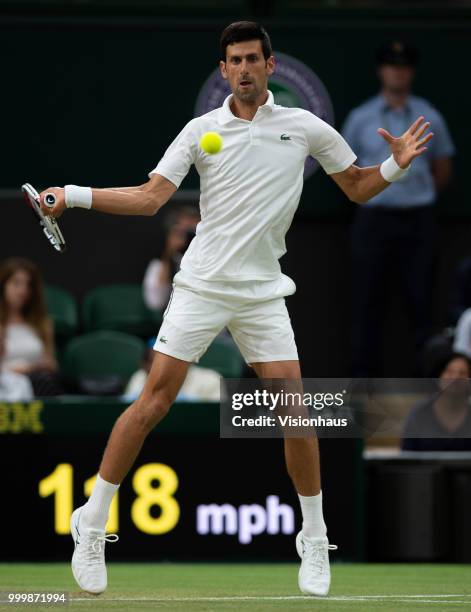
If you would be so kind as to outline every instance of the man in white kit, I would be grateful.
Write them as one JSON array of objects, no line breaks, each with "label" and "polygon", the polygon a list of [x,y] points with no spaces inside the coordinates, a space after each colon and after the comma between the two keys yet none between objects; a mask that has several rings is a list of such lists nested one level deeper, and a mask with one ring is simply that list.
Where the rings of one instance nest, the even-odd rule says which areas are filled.
[{"label": "man in white kit", "polygon": [[[105,529],[111,500],[136,458],[147,435],[167,414],[184,380],[190,363],[198,360],[221,329],[227,325],[245,359],[261,378],[301,379],[296,345],[284,297],[295,292],[295,283],[281,272],[278,260],[286,252],[284,239],[300,200],[306,156],[313,156],[353,202],[363,203],[403,176],[413,158],[421,154],[432,134],[424,135],[429,126],[421,117],[398,139],[382,128],[377,131],[390,144],[392,156],[376,167],[359,168],[354,165],[355,155],[341,136],[330,126],[306,110],[278,106],[267,88],[268,78],[276,70],[269,37],[262,27],[252,22],[236,22],[222,32],[220,70],[233,91],[221,107],[189,122],[170,146],[146,183],[138,187],[99,189],[69,185],[44,191],[41,195],[43,211],[57,216],[70,207],[92,208],[104,213],[130,215],[153,215],[169,200],[194,163],[200,176],[201,223],[174,279],[174,291],[154,347],[157,353],[142,396],[121,415],[114,426],[101,463],[95,488],[86,504],[72,513],[71,528],[75,546],[71,569],[80,588],[93,593],[103,592],[108,584],[104,556]],[[303,523],[295,543],[301,559],[299,586],[303,594],[326,595],[330,586],[329,547],[323,515],[317,438],[313,437],[284,439],[286,466],[300,499]],[[197,146],[202,135],[209,130],[221,134],[225,146],[218,155],[208,155]],[[45,191],[56,193],[57,201],[52,211],[43,205]]]}]

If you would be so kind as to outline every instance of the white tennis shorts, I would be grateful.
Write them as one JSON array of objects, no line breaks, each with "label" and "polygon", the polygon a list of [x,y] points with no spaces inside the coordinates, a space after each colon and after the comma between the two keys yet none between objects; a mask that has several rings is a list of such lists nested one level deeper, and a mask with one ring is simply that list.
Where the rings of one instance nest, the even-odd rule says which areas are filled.
[{"label": "white tennis shorts", "polygon": [[188,362],[198,362],[216,336],[227,326],[242,355],[247,363],[289,360],[298,360],[298,354],[290,319],[285,303],[284,296],[294,293],[296,288],[294,282],[284,275],[277,281],[243,281],[235,283],[217,282],[207,282],[190,280],[180,271],[175,277],[173,291],[168,305],[154,346],[154,350]]}]

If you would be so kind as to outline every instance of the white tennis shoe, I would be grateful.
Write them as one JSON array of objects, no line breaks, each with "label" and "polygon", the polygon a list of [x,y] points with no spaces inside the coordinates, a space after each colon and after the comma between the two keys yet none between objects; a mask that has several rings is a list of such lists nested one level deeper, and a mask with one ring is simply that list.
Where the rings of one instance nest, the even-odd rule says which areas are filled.
[{"label": "white tennis shoe", "polygon": [[104,592],[107,586],[107,573],[104,554],[106,542],[115,542],[120,538],[115,534],[106,535],[104,530],[88,529],[80,524],[80,517],[83,506],[74,511],[71,516],[70,527],[75,546],[71,564],[74,577],[81,589],[93,594],[98,594]]},{"label": "white tennis shoe", "polygon": [[329,544],[327,537],[311,538],[305,537],[301,530],[296,537],[296,548],[301,560],[301,566],[299,571],[298,580],[299,587],[302,593],[308,595],[326,596],[328,594],[331,580],[329,557],[329,550],[337,550],[337,546]]}]

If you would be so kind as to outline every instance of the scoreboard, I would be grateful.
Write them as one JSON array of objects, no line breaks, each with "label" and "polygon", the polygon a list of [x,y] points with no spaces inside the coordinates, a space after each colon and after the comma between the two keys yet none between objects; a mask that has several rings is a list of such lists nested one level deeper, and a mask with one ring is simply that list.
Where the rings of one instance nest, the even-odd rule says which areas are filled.
[{"label": "scoreboard", "polygon": [[[108,549],[110,560],[293,560],[297,558],[294,540],[301,523],[298,499],[285,468],[282,440],[252,439],[219,439],[219,404],[176,403],[168,416],[149,436],[136,463],[113,500],[107,530],[120,536],[119,544]],[[86,399],[66,398],[26,404],[0,404],[0,447],[2,500],[0,515],[4,531],[0,561],[41,560],[68,560],[72,550],[69,522],[72,509],[84,503],[92,490],[98,467],[112,424],[127,405],[115,399]],[[363,555],[363,486],[362,449],[359,440],[320,440],[325,515],[331,541],[339,546],[338,559],[357,560]]]}]

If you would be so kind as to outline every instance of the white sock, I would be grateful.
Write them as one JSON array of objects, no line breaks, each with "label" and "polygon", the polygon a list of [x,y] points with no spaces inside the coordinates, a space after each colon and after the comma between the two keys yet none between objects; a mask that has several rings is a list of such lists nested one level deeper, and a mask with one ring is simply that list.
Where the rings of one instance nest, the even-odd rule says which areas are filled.
[{"label": "white sock", "polygon": [[109,509],[113,498],[120,485],[113,484],[106,481],[98,474],[91,496],[83,508],[80,519],[82,523],[88,528],[104,530],[108,519]]},{"label": "white sock", "polygon": [[303,519],[302,532],[305,537],[310,538],[326,537],[327,531],[323,516],[322,507],[322,490],[318,495],[312,496],[303,496],[299,494],[298,495],[300,502]]}]

